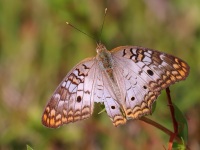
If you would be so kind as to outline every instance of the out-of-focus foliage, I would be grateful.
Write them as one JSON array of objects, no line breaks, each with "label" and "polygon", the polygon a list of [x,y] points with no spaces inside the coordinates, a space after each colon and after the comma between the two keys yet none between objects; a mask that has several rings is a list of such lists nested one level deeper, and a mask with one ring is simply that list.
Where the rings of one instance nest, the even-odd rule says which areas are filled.
[{"label": "out-of-focus foliage", "polygon": [[[107,6],[108,9],[101,40],[109,49],[122,45],[137,45],[155,49],[172,54],[187,61],[191,68],[190,76],[183,82],[176,84],[171,87],[171,94],[173,101],[184,113],[188,120],[189,136],[188,141],[189,147],[193,150],[200,149],[200,91],[200,22],[199,16],[200,12],[200,1],[196,0],[187,1],[175,0],[171,1],[159,0],[142,0],[138,1],[126,0],[94,0],[51,0],[47,1],[41,0],[1,0],[0,3],[0,134],[0,149],[10,150],[11,149],[26,149],[26,144],[35,149],[114,149],[118,150],[125,149],[163,149],[163,145],[167,146],[168,139],[169,137],[157,129],[140,121],[129,121],[126,125],[116,128],[112,124],[105,112],[98,115],[98,113],[101,109],[99,105],[96,105],[93,117],[87,120],[64,126],[58,129],[48,129],[41,125],[41,116],[46,103],[54,90],[70,69],[78,62],[87,57],[95,56],[95,52],[96,42],[66,25],[65,22],[68,21],[87,33],[98,38],[104,14],[104,10]],[[158,99],[156,109],[151,118],[171,129],[172,129],[169,110],[167,104],[165,92]]]}]

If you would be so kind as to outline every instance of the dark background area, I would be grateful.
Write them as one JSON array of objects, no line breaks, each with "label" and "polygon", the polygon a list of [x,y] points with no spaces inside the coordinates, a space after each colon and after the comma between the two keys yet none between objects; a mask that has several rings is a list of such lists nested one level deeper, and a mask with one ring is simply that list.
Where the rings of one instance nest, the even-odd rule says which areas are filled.
[{"label": "dark background area", "polygon": [[[186,61],[191,67],[189,76],[184,82],[180,82],[170,87],[173,102],[182,110],[188,120],[189,136],[188,144],[192,150],[196,150],[200,149],[200,57],[200,1],[196,0],[187,1],[177,0],[138,0],[134,1],[128,0],[110,0],[106,1],[96,0],[51,0],[47,1],[43,0],[1,0],[0,3],[0,149],[4,150],[19,149],[26,149],[27,144],[36,150],[47,149],[51,150],[64,149],[103,149],[107,150],[114,149],[118,150],[129,149],[149,149],[153,150],[160,149],[164,149],[167,145],[169,137],[159,130],[139,120],[130,120],[126,125],[115,128],[105,112],[99,115],[98,112],[102,110],[99,105],[95,105],[94,115],[89,119],[79,122],[66,125],[58,129],[48,129],[41,124],[41,118],[45,105],[55,89],[70,69],[80,61],[87,57],[95,57],[96,42],[83,34],[66,25],[66,21],[70,22],[85,32],[97,38],[101,29],[104,14],[104,10],[107,6],[108,9],[101,39],[108,49],[112,49],[118,46],[127,45],[136,45],[155,49],[172,54]],[[158,122],[172,130],[172,126],[169,109],[167,105],[166,95],[164,90],[157,101],[156,110],[150,118]]]}]

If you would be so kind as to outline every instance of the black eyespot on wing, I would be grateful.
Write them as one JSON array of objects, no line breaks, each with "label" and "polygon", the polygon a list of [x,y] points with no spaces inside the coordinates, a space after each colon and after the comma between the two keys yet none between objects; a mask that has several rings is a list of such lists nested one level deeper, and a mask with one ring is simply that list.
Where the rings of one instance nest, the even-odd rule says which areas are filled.
[{"label": "black eyespot on wing", "polygon": [[111,106],[112,109],[115,109],[115,106]]},{"label": "black eyespot on wing", "polygon": [[145,86],[142,87],[145,89],[147,89],[147,87]]},{"label": "black eyespot on wing", "polygon": [[153,74],[155,73],[151,70],[147,70],[147,73],[151,76],[155,75]]},{"label": "black eyespot on wing", "polygon": [[81,96],[78,96],[77,98],[77,102],[81,102]]},{"label": "black eyespot on wing", "polygon": [[131,97],[131,100],[134,101],[135,99],[135,97]]}]

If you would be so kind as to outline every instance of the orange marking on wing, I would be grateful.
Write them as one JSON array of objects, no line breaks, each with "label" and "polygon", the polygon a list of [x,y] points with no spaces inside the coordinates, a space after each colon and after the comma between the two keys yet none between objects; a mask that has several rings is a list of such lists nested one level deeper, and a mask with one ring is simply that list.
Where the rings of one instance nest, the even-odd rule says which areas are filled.
[{"label": "orange marking on wing", "polygon": [[56,119],[52,118],[50,120],[50,126],[54,126],[55,124],[55,120]]}]

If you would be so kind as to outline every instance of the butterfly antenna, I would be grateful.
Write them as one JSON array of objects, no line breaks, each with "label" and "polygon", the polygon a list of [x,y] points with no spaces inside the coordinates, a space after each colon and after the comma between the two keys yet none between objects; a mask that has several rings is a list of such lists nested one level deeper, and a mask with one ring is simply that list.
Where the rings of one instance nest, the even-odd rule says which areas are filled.
[{"label": "butterfly antenna", "polygon": [[101,37],[103,30],[103,28],[106,16],[107,12],[107,8],[105,8],[104,16],[103,21],[101,28],[101,30],[99,38],[99,43],[101,43]]},{"label": "butterfly antenna", "polygon": [[84,34],[90,38],[96,41],[97,41],[94,37],[82,31],[78,28],[68,22],[66,22],[66,24],[80,32]]}]

